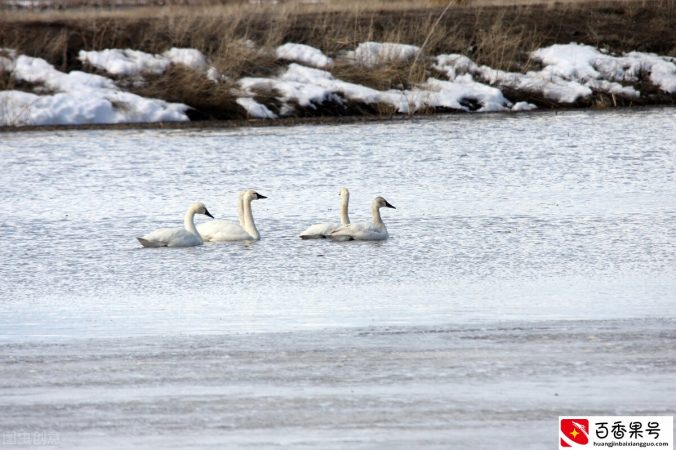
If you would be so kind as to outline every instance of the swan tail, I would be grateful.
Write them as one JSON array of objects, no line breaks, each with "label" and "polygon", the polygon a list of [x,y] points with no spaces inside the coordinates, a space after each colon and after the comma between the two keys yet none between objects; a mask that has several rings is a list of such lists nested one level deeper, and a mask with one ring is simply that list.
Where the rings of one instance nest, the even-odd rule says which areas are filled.
[{"label": "swan tail", "polygon": [[162,247],[166,246],[166,243],[159,242],[155,241],[151,241],[143,238],[141,237],[137,237],[137,239],[141,244],[144,247],[148,247],[153,248]]}]

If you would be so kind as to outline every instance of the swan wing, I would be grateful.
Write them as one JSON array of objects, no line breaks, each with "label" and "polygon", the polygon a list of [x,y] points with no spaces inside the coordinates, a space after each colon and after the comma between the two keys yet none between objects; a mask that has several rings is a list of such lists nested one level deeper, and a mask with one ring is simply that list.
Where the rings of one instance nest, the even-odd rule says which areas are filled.
[{"label": "swan wing", "polygon": [[137,239],[141,244],[144,247],[154,248],[157,247],[165,247],[167,244],[163,242],[153,241],[148,240],[142,237],[137,237]]},{"label": "swan wing", "polygon": [[205,241],[216,242],[240,241],[247,240],[253,240],[252,236],[248,233],[238,224],[233,222],[222,220],[215,220],[203,223],[202,223],[197,226],[197,230]]},{"label": "swan wing", "polygon": [[378,227],[371,224],[357,223],[344,225],[339,227],[330,234],[331,239],[340,241],[353,240],[383,240],[388,238],[388,234],[385,227]]},{"label": "swan wing", "polygon": [[335,224],[325,223],[316,224],[309,227],[298,236],[302,239],[320,239],[328,237],[328,235],[339,226]]},{"label": "swan wing", "polygon": [[180,247],[202,245],[202,240],[194,234],[189,232],[183,228],[161,228],[153,231],[140,238],[137,238],[144,247]]}]

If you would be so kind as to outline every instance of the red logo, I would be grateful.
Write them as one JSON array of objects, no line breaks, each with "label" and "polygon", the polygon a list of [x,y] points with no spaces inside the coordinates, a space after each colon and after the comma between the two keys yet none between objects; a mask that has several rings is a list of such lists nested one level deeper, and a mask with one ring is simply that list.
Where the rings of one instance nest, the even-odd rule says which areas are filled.
[{"label": "red logo", "polygon": [[570,447],[585,446],[589,441],[589,423],[588,419],[561,419],[560,426],[560,447]]}]

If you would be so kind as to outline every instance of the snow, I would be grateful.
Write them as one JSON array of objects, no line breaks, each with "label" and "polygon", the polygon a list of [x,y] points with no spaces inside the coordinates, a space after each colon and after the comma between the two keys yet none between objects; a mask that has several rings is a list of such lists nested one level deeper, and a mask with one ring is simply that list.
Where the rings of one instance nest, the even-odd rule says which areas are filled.
[{"label": "snow", "polygon": [[[344,104],[343,98],[368,104],[387,103],[393,105],[399,112],[407,112],[408,106],[402,93],[397,91],[380,91],[364,86],[335,79],[331,73],[323,70],[311,68],[292,63],[288,67],[287,71],[277,78],[245,78],[240,81],[240,86],[250,95],[257,91],[276,92],[280,94],[279,100],[286,103],[295,103],[300,106],[313,108],[326,102]],[[292,112],[293,108],[286,111]]]},{"label": "snow", "polygon": [[530,103],[528,102],[522,101],[514,104],[512,108],[512,111],[527,111],[537,109],[537,106]]},{"label": "snow", "polygon": [[444,73],[451,80],[469,74],[495,87],[504,87],[539,94],[558,103],[572,103],[593,94],[594,91],[634,98],[640,97],[640,92],[632,86],[624,86],[621,82],[638,82],[642,74],[649,73],[652,82],[666,92],[676,92],[676,66],[670,59],[651,54],[633,52],[621,57],[605,54],[590,46],[575,44],[550,46],[533,52],[532,57],[543,64],[543,69],[539,71],[530,71],[524,74],[493,69],[487,66],[479,66],[466,56],[454,54],[437,56],[433,68]]},{"label": "snow", "polygon": [[371,105],[382,104],[390,105],[398,112],[404,114],[430,108],[449,108],[470,111],[466,100],[472,99],[479,104],[479,111],[502,111],[510,108],[511,104],[502,94],[499,89],[473,81],[469,75],[452,82],[432,79],[412,90],[394,90],[382,91],[334,78],[330,72],[294,64],[290,64],[286,72],[277,78],[247,78],[240,80],[240,85],[250,96],[257,91],[276,92],[281,94],[279,98],[282,102],[292,102],[305,107],[315,107],[325,102],[344,103],[344,99]]},{"label": "snow", "polygon": [[199,51],[195,49],[185,48],[171,48],[163,53],[162,56],[168,59],[172,64],[180,64],[201,72],[207,71],[209,68],[206,57]]},{"label": "snow", "polygon": [[334,61],[320,50],[310,46],[302,44],[291,43],[287,43],[276,48],[276,57],[279,59],[298,62],[307,65],[319,68],[324,68],[332,66]]},{"label": "snow", "polygon": [[650,53],[631,52],[627,54],[627,58],[636,58],[640,60],[642,70],[650,72],[650,79],[652,83],[658,86],[664,91],[670,93],[676,93],[676,58],[664,57]]},{"label": "snow", "polygon": [[81,50],[78,57],[80,61],[91,65],[112,75],[121,76],[135,76],[144,73],[157,75],[163,73],[169,65],[168,60],[157,55],[152,55],[144,52],[128,49],[108,49],[100,51],[87,51]]},{"label": "snow", "polygon": [[45,95],[16,91],[0,91],[0,126],[15,125],[37,125],[144,122],[171,121],[187,121],[186,105],[145,98],[137,95],[119,90],[110,79],[98,75],[75,71],[64,73],[57,70],[43,59],[21,55],[15,60],[12,75],[16,80],[33,84],[50,93]]},{"label": "snow", "polygon": [[650,53],[632,52],[620,57],[605,54],[591,46],[572,43],[564,45],[558,44],[534,51],[532,55],[535,59],[539,60],[546,66],[543,70],[543,74],[549,74],[569,80],[579,80],[584,82],[590,80],[624,81],[634,82],[639,81],[643,74],[650,73],[651,82],[666,92],[671,93],[676,92],[676,65],[673,58],[663,57]]},{"label": "snow", "polygon": [[277,118],[277,115],[271,111],[264,105],[257,102],[252,98],[243,97],[245,98],[239,98],[235,101],[245,109],[250,117],[260,119],[273,119]]},{"label": "snow", "polygon": [[499,89],[480,83],[475,82],[470,75],[458,76],[454,81],[444,81],[431,78],[418,89],[412,91],[412,101],[414,105],[413,111],[430,107],[438,107],[455,109],[465,111],[471,111],[468,100],[479,104],[478,112],[497,111],[503,111],[511,108],[511,103],[504,97]]},{"label": "snow", "polygon": [[[452,109],[462,111],[522,111],[537,108],[529,102],[511,103],[501,91],[505,88],[542,97],[556,103],[571,104],[599,92],[629,98],[642,96],[634,85],[647,80],[665,93],[676,93],[676,59],[650,53],[632,52],[619,56],[582,44],[557,44],[534,51],[531,55],[543,68],[524,73],[504,71],[478,64],[463,54],[443,54],[435,57],[432,68],[440,73],[407,90],[380,90],[338,79],[329,71],[334,61],[318,49],[304,44],[287,43],[276,48],[276,58],[291,62],[278,75],[269,77],[246,77],[237,81],[237,103],[245,109],[250,117],[271,119],[294,114],[298,108],[316,108],[322,104],[345,105],[348,101],[373,106],[386,105],[397,113],[406,114],[432,109]],[[10,72],[15,80],[33,85],[33,93],[10,91],[0,92],[0,98],[3,102],[1,124],[111,123],[145,121],[188,120],[185,112],[189,106],[140,97],[120,90],[111,78],[79,71],[61,73],[44,60],[16,54],[13,49],[0,49],[0,71]],[[215,83],[227,81],[199,50],[186,48],[172,48],[160,54],[152,54],[130,49],[109,49],[98,51],[81,51],[78,56],[82,62],[115,76],[132,77],[162,73],[172,64],[179,64],[203,73]],[[346,55],[355,63],[370,68],[383,64],[409,61],[420,52],[420,47],[395,43],[363,42]],[[279,101],[279,112],[274,112],[253,98],[260,93],[273,96]],[[252,41],[244,44],[254,46]]]},{"label": "snow", "polygon": [[374,67],[381,64],[396,62],[405,62],[415,57],[420,50],[417,46],[393,43],[365,42],[359,44],[354,52],[348,54],[349,57],[353,58],[356,63],[368,67]]},{"label": "snow", "polygon": [[200,51],[194,49],[180,48],[172,48],[161,54],[152,54],[130,49],[109,49],[98,51],[79,51],[79,60],[113,75],[120,76],[136,76],[144,74],[158,75],[164,73],[170,64],[180,64],[201,72],[206,72],[209,68],[206,58]]}]

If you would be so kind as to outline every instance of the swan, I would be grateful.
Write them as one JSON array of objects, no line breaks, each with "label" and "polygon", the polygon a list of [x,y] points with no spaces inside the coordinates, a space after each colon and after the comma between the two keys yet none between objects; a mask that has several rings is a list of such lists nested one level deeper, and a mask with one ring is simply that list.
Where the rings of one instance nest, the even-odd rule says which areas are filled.
[{"label": "swan", "polygon": [[240,221],[239,225],[233,222],[222,220],[216,220],[200,224],[197,229],[205,241],[214,242],[223,242],[253,240],[260,240],[260,235],[255,225],[251,208],[251,202],[254,200],[268,198],[250,189],[240,193],[238,201],[238,214]]},{"label": "swan", "polygon": [[386,227],[382,220],[380,213],[380,208],[384,207],[397,209],[382,197],[378,196],[373,200],[371,208],[372,220],[372,224],[364,223],[359,223],[343,225],[332,232],[329,236],[331,239],[339,241],[358,240],[383,240],[388,239],[389,235]]},{"label": "swan", "polygon": [[143,247],[185,247],[202,245],[203,241],[194,224],[194,214],[203,214],[213,218],[203,203],[199,202],[192,204],[188,209],[184,217],[184,228],[162,228],[151,232],[142,237],[136,239],[141,243]]},{"label": "swan", "polygon": [[340,225],[328,223],[315,224],[309,227],[298,236],[302,239],[320,239],[325,238],[333,231],[339,227],[350,224],[348,213],[349,196],[349,192],[347,188],[343,187],[340,191],[341,202],[340,213]]},{"label": "swan", "polygon": [[240,191],[238,195],[237,206],[239,224],[224,220],[216,220],[202,223],[197,225],[198,231],[205,241],[210,241],[212,236],[220,233],[231,237],[231,240],[250,240],[251,238],[249,234],[244,229],[244,212],[243,199],[246,191]]}]

